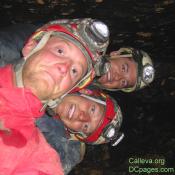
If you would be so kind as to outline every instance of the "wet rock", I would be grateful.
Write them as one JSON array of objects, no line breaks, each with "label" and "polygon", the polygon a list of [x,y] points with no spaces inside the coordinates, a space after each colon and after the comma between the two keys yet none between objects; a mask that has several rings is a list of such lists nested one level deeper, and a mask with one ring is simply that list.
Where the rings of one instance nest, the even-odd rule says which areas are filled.
[{"label": "wet rock", "polygon": [[36,4],[37,3],[41,5],[45,4],[44,0],[36,0]]}]

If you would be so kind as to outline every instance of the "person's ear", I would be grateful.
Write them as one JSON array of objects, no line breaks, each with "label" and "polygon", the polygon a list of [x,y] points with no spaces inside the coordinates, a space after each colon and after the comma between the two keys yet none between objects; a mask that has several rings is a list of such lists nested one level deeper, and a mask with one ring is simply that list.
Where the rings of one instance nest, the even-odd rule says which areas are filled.
[{"label": "person's ear", "polygon": [[29,39],[25,45],[22,50],[22,55],[23,53],[24,59],[32,50],[32,49],[36,47],[37,43],[34,39]]}]

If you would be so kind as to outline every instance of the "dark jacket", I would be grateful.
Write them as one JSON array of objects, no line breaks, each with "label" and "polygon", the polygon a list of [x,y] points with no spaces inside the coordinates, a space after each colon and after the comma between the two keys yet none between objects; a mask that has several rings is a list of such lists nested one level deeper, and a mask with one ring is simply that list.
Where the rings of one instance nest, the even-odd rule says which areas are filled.
[{"label": "dark jacket", "polygon": [[23,46],[27,39],[31,34],[33,32],[36,30],[37,26],[30,24],[18,24],[7,27],[1,28],[0,31],[0,65],[1,67],[5,65],[5,64],[12,63],[21,58],[21,51],[23,47]]},{"label": "dark jacket", "polygon": [[59,154],[63,167],[65,174],[68,174],[71,170],[77,164],[81,161],[81,154],[80,150],[81,144],[79,141],[76,141],[67,139],[65,130],[64,125],[61,121],[57,120],[46,115],[45,116],[37,120],[36,124],[37,126],[44,135],[47,141]]}]

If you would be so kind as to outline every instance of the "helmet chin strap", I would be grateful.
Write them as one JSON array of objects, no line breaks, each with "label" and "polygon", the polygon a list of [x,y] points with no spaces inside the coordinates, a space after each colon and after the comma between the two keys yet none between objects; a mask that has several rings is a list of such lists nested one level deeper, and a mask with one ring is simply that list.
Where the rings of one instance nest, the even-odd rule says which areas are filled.
[{"label": "helmet chin strap", "polygon": [[24,87],[22,76],[22,72],[24,64],[25,64],[25,60],[21,59],[23,60],[19,60],[21,61],[15,65],[14,68],[16,82],[16,86],[22,88],[20,87]]},{"label": "helmet chin strap", "polygon": [[[39,42],[33,50],[31,50],[31,52],[18,63],[14,66],[14,68],[16,83],[17,87],[21,87],[20,88],[24,87],[23,79],[22,75],[22,71],[25,63],[28,58],[29,60],[31,56],[35,53],[43,48],[49,39],[53,32],[54,31],[50,31],[50,32],[45,33]],[[49,102],[45,100],[42,100],[44,101],[40,101],[44,104],[41,110],[40,110],[41,112],[44,108],[45,110],[45,108]]]},{"label": "helmet chin strap", "polygon": [[[35,46],[25,58],[24,56],[24,60],[30,59],[31,56],[35,53],[43,48],[46,44],[51,36],[54,32],[52,31],[51,31],[44,33],[44,34],[40,41],[37,43],[36,48]],[[34,38],[33,40],[35,40]]]},{"label": "helmet chin strap", "polygon": [[51,35],[54,32],[50,31],[52,32],[47,32],[42,38],[36,46],[36,47],[32,49],[30,53],[25,57],[17,64],[16,64],[14,68],[16,80],[17,87],[24,87],[23,81],[22,74],[23,67],[27,59],[30,59],[31,56],[38,51],[43,48],[49,39]]},{"label": "helmet chin strap", "polygon": [[[20,88],[23,88],[24,86],[22,77],[22,73],[23,67],[25,63],[25,60],[23,59],[21,60],[20,61],[20,62],[15,65],[14,68],[16,82],[16,86]],[[41,112],[46,108],[49,103],[50,105],[48,106],[52,106],[52,108],[56,107],[56,106],[58,102],[57,102],[53,100],[41,100],[41,101],[43,105],[44,106],[40,109],[40,113]]]}]

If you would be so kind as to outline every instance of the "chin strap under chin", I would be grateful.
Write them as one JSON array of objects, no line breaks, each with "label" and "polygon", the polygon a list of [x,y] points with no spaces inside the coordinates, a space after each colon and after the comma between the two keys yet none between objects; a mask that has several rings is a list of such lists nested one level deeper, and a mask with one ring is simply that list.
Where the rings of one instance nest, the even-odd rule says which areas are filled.
[{"label": "chin strap under chin", "polygon": [[22,76],[22,70],[25,62],[26,61],[22,60],[14,66],[14,68],[16,83],[17,87],[24,87]]},{"label": "chin strap under chin", "polygon": [[24,87],[22,76],[22,70],[25,63],[25,60],[30,59],[31,56],[38,51],[43,48],[49,39],[53,32],[54,31],[50,31],[48,32],[44,35],[36,46],[36,47],[33,48],[28,55],[17,64],[16,64],[14,68],[16,79],[17,88],[18,87]]},{"label": "chin strap under chin", "polygon": [[46,109],[47,105],[50,109],[56,108],[54,107],[58,107],[56,106],[63,100],[60,98],[53,100],[52,99],[48,100],[42,100],[43,107],[41,108],[40,112],[41,112]]}]

